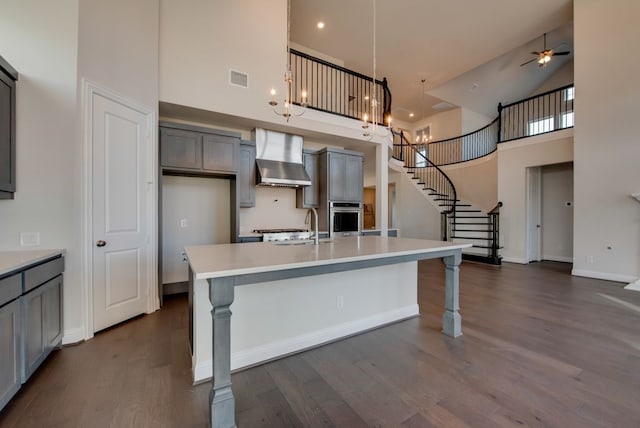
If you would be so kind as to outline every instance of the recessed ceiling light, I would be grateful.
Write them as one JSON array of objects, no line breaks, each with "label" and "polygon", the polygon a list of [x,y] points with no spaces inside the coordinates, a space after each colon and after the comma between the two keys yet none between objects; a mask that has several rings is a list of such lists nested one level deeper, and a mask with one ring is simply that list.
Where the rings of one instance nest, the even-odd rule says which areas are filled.
[{"label": "recessed ceiling light", "polygon": [[364,100],[369,100],[369,96],[368,95],[364,97]]},{"label": "recessed ceiling light", "polygon": [[319,29],[323,29],[325,27],[325,23],[321,21],[320,20],[317,24],[317,28]]},{"label": "recessed ceiling light", "polygon": [[413,118],[411,117],[414,117],[414,113],[410,113],[409,116],[409,117]]}]

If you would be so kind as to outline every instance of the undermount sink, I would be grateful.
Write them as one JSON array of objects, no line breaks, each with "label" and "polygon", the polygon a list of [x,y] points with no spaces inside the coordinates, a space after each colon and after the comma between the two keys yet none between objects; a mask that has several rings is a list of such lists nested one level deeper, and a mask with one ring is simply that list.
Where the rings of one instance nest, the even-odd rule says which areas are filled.
[{"label": "undermount sink", "polygon": [[[312,245],[315,243],[314,240],[310,239],[311,240],[296,240],[278,241],[274,242],[275,245],[282,246],[303,245]],[[330,239],[329,239],[320,239],[319,244],[326,243],[330,243],[334,241]]]}]

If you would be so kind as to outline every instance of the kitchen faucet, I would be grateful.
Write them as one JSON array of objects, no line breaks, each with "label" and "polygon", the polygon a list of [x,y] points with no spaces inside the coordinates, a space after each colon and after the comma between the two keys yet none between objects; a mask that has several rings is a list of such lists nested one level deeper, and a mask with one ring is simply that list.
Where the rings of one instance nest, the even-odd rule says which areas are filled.
[{"label": "kitchen faucet", "polygon": [[312,207],[310,207],[307,212],[305,220],[305,224],[309,224],[311,211],[312,212],[314,213],[314,233],[313,237],[315,246],[319,244],[318,220],[318,214],[316,208]]}]

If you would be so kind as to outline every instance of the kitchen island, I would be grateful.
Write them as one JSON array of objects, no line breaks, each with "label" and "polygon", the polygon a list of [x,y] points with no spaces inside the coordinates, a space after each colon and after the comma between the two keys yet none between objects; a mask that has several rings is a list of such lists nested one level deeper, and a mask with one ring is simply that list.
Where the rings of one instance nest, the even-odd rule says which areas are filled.
[{"label": "kitchen island", "polygon": [[455,337],[462,335],[458,301],[459,271],[462,249],[471,245],[435,241],[368,236],[332,239],[316,245],[303,244],[255,243],[194,246],[185,248],[191,271],[190,307],[192,311],[192,366],[194,383],[213,376],[212,392],[210,398],[212,427],[235,427],[235,405],[231,385],[231,370],[253,365],[386,324],[418,315],[417,294],[417,259],[442,258],[446,267],[445,311],[443,317],[443,333]]}]

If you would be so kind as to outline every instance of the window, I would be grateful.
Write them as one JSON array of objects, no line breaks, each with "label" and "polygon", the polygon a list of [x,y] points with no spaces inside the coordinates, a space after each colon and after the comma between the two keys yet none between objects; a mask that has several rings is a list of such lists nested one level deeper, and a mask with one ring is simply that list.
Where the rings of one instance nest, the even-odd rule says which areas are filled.
[{"label": "window", "polygon": [[545,118],[529,122],[528,135],[530,136],[539,134],[549,132],[554,130],[554,117]]},{"label": "window", "polygon": [[563,113],[561,117],[561,128],[566,128],[573,127],[574,125],[574,112],[566,112],[568,113]]},{"label": "window", "polygon": [[573,87],[569,87],[571,88],[567,88],[564,92],[564,101],[569,101],[574,100],[575,96],[575,88]]},{"label": "window", "polygon": [[427,155],[427,150],[426,146],[421,147],[423,148],[418,148],[416,149],[416,153],[415,166],[418,167],[426,167],[427,165],[426,159]]}]

